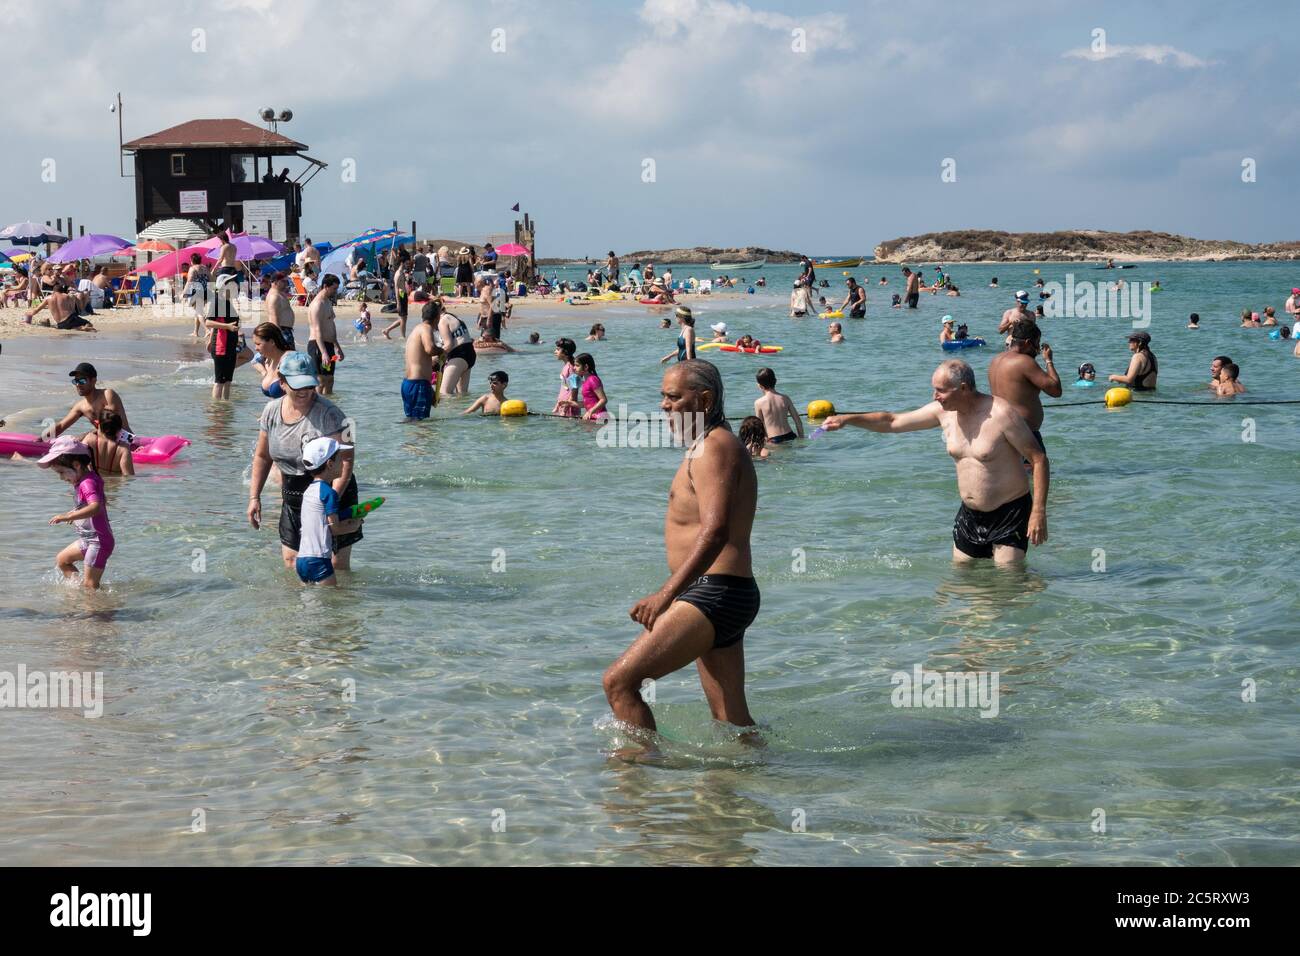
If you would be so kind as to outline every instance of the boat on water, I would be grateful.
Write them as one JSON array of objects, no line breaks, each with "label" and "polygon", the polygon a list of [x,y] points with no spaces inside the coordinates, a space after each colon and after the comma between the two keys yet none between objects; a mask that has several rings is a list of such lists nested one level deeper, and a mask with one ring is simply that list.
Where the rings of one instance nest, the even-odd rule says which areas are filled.
[{"label": "boat on water", "polygon": [[813,267],[816,269],[831,269],[856,268],[861,265],[863,260],[860,256],[859,258],[819,261],[813,261]]},{"label": "boat on water", "polygon": [[733,271],[748,270],[760,268],[766,264],[766,258],[761,259],[748,262],[732,263],[725,263],[715,262],[710,265],[711,271]]}]

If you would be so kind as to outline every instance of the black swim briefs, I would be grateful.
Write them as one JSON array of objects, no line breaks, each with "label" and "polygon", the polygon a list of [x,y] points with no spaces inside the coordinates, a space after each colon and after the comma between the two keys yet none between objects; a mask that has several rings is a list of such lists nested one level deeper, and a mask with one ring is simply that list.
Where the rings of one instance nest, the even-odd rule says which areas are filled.
[{"label": "black swim briefs", "polygon": [[760,608],[761,595],[754,578],[720,574],[707,574],[697,578],[675,600],[690,604],[698,608],[712,624],[715,630],[714,649],[729,647],[743,639],[745,631],[755,618]]},{"label": "black swim briefs", "polygon": [[958,550],[974,558],[992,558],[994,545],[1005,545],[1027,551],[1029,543],[1028,536],[1029,519],[1032,508],[1032,496],[1027,492],[1021,497],[1005,503],[992,511],[978,511],[970,508],[963,503],[956,515],[953,530],[953,541]]}]

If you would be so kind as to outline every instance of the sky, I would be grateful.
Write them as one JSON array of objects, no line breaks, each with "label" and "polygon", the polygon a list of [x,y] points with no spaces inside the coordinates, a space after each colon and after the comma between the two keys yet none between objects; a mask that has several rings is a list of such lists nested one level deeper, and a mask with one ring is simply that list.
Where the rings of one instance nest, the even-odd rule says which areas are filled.
[{"label": "sky", "polygon": [[538,256],[579,256],[679,246],[760,246],[823,255],[865,254],[885,239],[951,229],[1142,229],[1251,242],[1300,239],[1294,215],[1300,191],[1300,73],[1294,64],[1300,3],[1179,2],[777,2],[773,0],[391,0],[377,5],[345,5],[334,0],[115,0],[110,10],[99,0],[0,0],[8,60],[0,169],[0,223],[71,216],[89,231],[134,234],[133,181],[118,177],[117,117],[107,109],[120,90],[127,141],[196,118],[256,118],[262,106],[295,111],[282,130],[330,165],[304,191],[304,231],[336,236],[387,223],[418,221],[420,235],[469,237],[510,231],[516,202],[538,222]]}]

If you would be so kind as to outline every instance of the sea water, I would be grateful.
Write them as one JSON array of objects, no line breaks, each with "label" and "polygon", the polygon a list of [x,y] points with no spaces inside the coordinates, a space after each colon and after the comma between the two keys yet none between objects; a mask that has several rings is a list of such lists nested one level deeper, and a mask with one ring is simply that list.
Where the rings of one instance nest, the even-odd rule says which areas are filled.
[{"label": "sea water", "polygon": [[[1068,388],[1083,360],[1105,375],[1126,369],[1128,319],[1053,319],[1042,324],[1072,401],[1099,403],[1047,410],[1043,432],[1053,469],[1046,542],[1020,571],[950,562],[955,473],[938,431],[888,437],[851,429],[776,450],[759,471],[753,562],[764,605],[745,642],[750,707],[764,730],[757,748],[711,720],[693,668],[658,681],[653,708],[665,737],[657,760],[633,764],[609,755],[632,739],[608,718],[600,673],[639,633],[627,610],[664,582],[663,513],[680,449],[601,447],[594,426],[548,419],[461,419],[467,400],[447,401],[427,423],[402,421],[398,343],[346,344],[334,399],[356,422],[361,497],[387,496],[353,553],[355,571],[338,590],[304,589],[279,561],[276,492],[265,492],[266,528],[253,532],[243,516],[261,396],[250,370],[239,370],[230,403],[210,400],[211,362],[177,329],[6,341],[0,363],[0,414],[19,432],[71,407],[70,367],[87,359],[122,396],[138,434],[184,434],[195,442],[169,465],[106,481],[117,546],[98,595],[62,585],[52,559],[72,536],[47,518],[72,506],[70,488],[29,463],[0,462],[0,669],[103,673],[103,716],[67,709],[0,709],[0,859],[9,864],[496,864],[1295,863],[1298,825],[1296,491],[1300,405],[1249,406],[1245,400],[1300,399],[1300,361],[1264,331],[1237,329],[1239,309],[1281,306],[1300,269],[1288,263],[1148,265],[1122,273],[1126,281],[1162,279],[1149,329],[1160,364],[1159,400],[1206,403],[1102,409],[1101,391]],[[792,266],[764,268],[770,288],[739,299],[694,300],[702,340],[714,321],[786,349],[777,356],[719,355],[730,416],[751,411],[756,369],[769,364],[799,406],[826,398],[843,410],[908,409],[927,402],[945,312],[995,344],[999,313],[1035,278],[1111,281],[1121,273],[1058,265],[952,266],[962,297],[923,296],[916,312],[889,309],[900,267],[867,264],[868,318],[844,321],[846,344],[828,345],[823,321],[786,317]],[[566,334],[594,356],[612,406],[650,412],[677,332],[657,327],[662,311],[629,304],[518,315],[505,335],[520,354],[479,358],[470,394],[485,392],[490,369],[510,372],[509,396],[549,412],[560,381],[549,343]],[[894,707],[894,675],[926,671],[997,674],[997,716],[969,707]],[[1239,362],[1248,393],[1234,402],[1209,396],[1209,361],[1222,352]],[[965,352],[983,388],[992,348]],[[594,321],[609,328],[606,342],[580,342]],[[1205,328],[1184,330],[1194,310]]]}]

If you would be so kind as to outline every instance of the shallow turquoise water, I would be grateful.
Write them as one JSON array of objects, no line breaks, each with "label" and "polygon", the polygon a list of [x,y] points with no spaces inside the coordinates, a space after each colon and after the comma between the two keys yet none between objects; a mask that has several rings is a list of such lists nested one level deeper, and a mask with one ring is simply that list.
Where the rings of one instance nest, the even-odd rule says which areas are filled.
[{"label": "shallow turquoise water", "polygon": [[[211,368],[197,348],[167,335],[5,342],[0,362],[0,414],[18,431],[71,404],[70,364],[89,358],[124,396],[137,431],[195,438],[176,465],[109,482],[117,547],[102,594],[89,597],[57,584],[50,563],[69,535],[45,520],[66,507],[67,488],[38,470],[6,462],[0,557],[0,668],[103,670],[109,702],[98,721],[63,712],[1,711],[0,858],[9,863],[1207,863],[1295,863],[1298,764],[1294,491],[1300,406],[1247,406],[1208,398],[1208,361],[1222,351],[1241,364],[1250,399],[1300,399],[1300,361],[1265,332],[1235,328],[1240,307],[1280,306],[1300,273],[1293,265],[1229,263],[1128,269],[1125,279],[1162,278],[1152,328],[1164,399],[1212,401],[1211,407],[1049,408],[1044,430],[1053,468],[1048,541],[1023,572],[954,568],[948,558],[956,481],[939,435],[831,434],[761,462],[755,560],[764,608],[747,641],[751,709],[766,727],[766,748],[744,748],[712,724],[692,670],[661,680],[655,712],[671,740],[663,766],[629,766],[604,756],[620,739],[606,724],[599,674],[636,634],[626,610],[663,581],[662,510],[680,451],[600,448],[584,426],[548,420],[400,422],[398,345],[379,342],[349,350],[336,399],[357,421],[362,492],[389,496],[353,554],[357,572],[340,592],[304,591],[280,566],[274,533],[246,528],[244,479],[262,400],[244,371],[229,405],[209,401]],[[951,312],[989,339],[1012,290],[1032,284],[1032,266],[954,266],[963,298],[924,297],[918,314],[891,312],[873,284],[868,320],[846,323],[847,345],[826,345],[822,323],[785,319],[786,267],[763,270],[780,294],[697,305],[701,329],[717,319],[788,349],[768,361],[798,403],[829,397],[842,409],[908,408],[927,400],[940,314]],[[586,312],[609,328],[609,341],[589,344],[613,403],[649,410],[675,332],[661,331],[641,306]],[[915,666],[1000,672],[1000,714],[892,708],[890,674]],[[1127,319],[1054,320],[1043,326],[1063,372],[1091,359],[1102,375],[1124,368]],[[478,362],[474,393],[494,366],[511,372],[510,395],[549,411],[558,374],[548,348]],[[756,357],[721,355],[730,412],[744,414],[755,396]],[[572,319],[521,317],[507,339],[578,334]],[[898,290],[898,266],[872,266],[867,274]],[[191,833],[194,808],[206,810],[206,833]],[[982,384],[990,352],[969,356]],[[1245,678],[1259,688],[1255,704],[1240,701]],[[1202,332],[1182,329],[1189,311],[1203,315]],[[1107,833],[1090,829],[1096,807],[1106,811]]]}]

